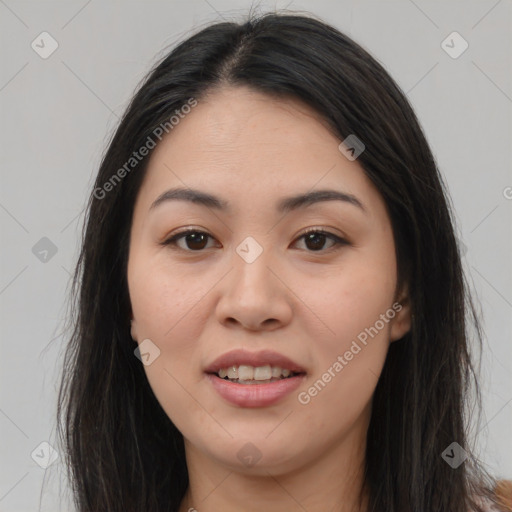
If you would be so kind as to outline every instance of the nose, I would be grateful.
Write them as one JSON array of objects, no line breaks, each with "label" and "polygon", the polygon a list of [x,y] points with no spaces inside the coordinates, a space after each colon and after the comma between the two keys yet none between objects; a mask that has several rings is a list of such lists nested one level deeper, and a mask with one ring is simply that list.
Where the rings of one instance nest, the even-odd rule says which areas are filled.
[{"label": "nose", "polygon": [[221,282],[220,291],[221,295],[216,308],[216,319],[225,326],[232,328],[237,326],[250,331],[271,331],[282,327],[290,322],[292,317],[291,294],[290,290],[285,284],[286,280],[280,274],[270,260],[269,251],[264,250],[262,254],[254,261],[249,263],[237,254],[233,256],[233,268]]}]

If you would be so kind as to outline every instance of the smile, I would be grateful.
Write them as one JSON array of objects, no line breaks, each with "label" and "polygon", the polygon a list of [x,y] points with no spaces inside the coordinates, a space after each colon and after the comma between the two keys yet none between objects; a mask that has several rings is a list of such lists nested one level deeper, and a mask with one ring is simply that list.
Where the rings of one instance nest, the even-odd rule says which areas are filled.
[{"label": "smile", "polygon": [[268,365],[255,367],[247,365],[232,366],[220,369],[217,374],[220,378],[241,384],[248,385],[260,384],[265,383],[269,383],[295,376],[297,373],[293,372],[288,369],[277,366],[272,366]]},{"label": "smile", "polygon": [[268,350],[254,353],[246,350],[234,350],[219,357],[204,370],[208,381],[219,396],[231,404],[241,407],[266,407],[277,403],[295,390],[302,382],[306,376],[306,370],[284,355]]}]

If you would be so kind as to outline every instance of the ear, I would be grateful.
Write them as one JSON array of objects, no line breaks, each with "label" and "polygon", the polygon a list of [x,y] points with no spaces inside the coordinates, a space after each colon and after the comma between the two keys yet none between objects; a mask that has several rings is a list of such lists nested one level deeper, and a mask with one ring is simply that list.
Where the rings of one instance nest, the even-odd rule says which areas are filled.
[{"label": "ear", "polygon": [[390,337],[391,342],[397,341],[407,334],[410,330],[412,321],[411,306],[409,296],[408,284],[406,284],[398,295],[392,308],[396,313],[395,317],[391,320]]}]

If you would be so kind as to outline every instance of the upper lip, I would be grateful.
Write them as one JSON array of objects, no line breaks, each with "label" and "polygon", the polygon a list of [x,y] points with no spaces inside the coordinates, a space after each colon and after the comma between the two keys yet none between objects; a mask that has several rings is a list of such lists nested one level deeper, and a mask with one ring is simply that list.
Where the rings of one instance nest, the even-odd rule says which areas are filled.
[{"label": "upper lip", "polygon": [[241,349],[233,350],[222,355],[217,358],[205,368],[205,373],[218,373],[221,369],[233,366],[246,365],[256,367],[266,366],[267,365],[289,370],[296,373],[305,373],[305,370],[295,362],[286,356],[270,350],[265,350],[257,352],[252,352]]}]

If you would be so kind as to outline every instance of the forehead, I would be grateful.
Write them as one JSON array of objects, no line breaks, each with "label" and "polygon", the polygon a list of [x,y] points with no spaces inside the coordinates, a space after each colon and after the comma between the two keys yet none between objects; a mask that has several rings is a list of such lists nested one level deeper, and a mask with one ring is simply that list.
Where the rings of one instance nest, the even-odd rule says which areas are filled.
[{"label": "forehead", "polygon": [[160,161],[169,158],[184,160],[207,158],[211,160],[220,157],[225,162],[238,159],[241,165],[277,158],[279,162],[286,160],[294,160],[294,155],[300,152],[300,159],[306,155],[313,158],[330,146],[331,152],[337,156],[338,138],[329,131],[326,121],[311,108],[295,99],[271,97],[246,87],[230,87],[215,90],[199,101],[189,114],[185,115],[159,145],[155,150],[151,160]]},{"label": "forehead", "polygon": [[[201,115],[190,116],[196,128],[202,128],[198,135],[204,141],[216,145],[232,143],[239,144],[250,144],[252,138],[256,136],[255,144],[264,143],[275,145],[286,144],[288,138],[291,144],[306,137],[311,143],[326,142],[325,138],[328,133],[327,122],[315,111],[310,107],[294,98],[270,96],[246,87],[230,87],[215,90],[209,94],[198,106],[195,113]],[[331,140],[336,143],[337,138],[330,133]]]},{"label": "forehead", "polygon": [[216,90],[200,101],[159,143],[151,156],[141,194],[153,200],[167,188],[179,186],[211,191],[234,202],[241,201],[245,206],[264,197],[273,202],[275,197],[289,196],[317,188],[338,188],[347,193],[368,195],[376,193],[357,161],[349,161],[338,149],[341,140],[332,133],[324,119],[310,107],[295,99],[272,97],[245,87],[231,87]]}]

